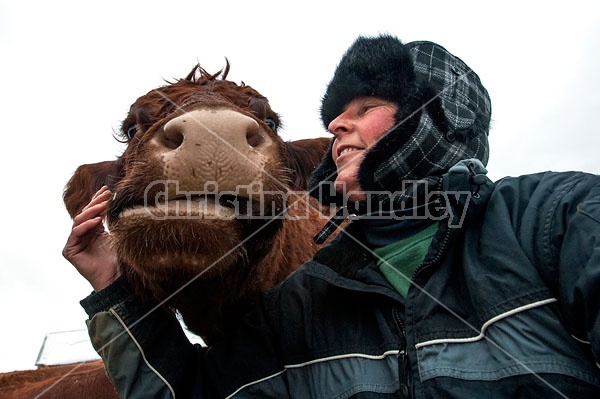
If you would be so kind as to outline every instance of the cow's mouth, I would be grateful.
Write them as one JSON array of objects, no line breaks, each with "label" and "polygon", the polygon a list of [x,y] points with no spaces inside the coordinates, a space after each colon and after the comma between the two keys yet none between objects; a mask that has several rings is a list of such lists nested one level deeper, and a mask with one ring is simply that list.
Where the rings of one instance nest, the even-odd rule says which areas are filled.
[{"label": "cow's mouth", "polygon": [[229,195],[204,195],[184,195],[161,201],[159,200],[153,201],[146,199],[140,204],[123,209],[119,214],[118,218],[135,217],[148,217],[159,220],[176,219],[220,219],[229,220],[234,218],[240,214],[246,199]]},{"label": "cow's mouth", "polygon": [[275,218],[281,218],[285,211],[285,193],[256,189],[236,192],[205,189],[201,192],[177,190],[177,185],[172,189],[163,185],[153,185],[140,196],[134,186],[126,186],[119,190],[109,205],[108,216],[109,226],[118,223],[119,219],[132,217],[159,220],[221,220],[225,221],[242,220],[269,220]]}]

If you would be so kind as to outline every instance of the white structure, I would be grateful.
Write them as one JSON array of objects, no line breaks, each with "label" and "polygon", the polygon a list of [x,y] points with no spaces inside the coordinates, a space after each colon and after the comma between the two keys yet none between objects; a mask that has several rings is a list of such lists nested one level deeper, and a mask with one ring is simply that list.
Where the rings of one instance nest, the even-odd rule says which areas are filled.
[{"label": "white structure", "polygon": [[[84,362],[101,359],[95,351],[91,343],[86,329],[77,330],[48,333],[45,337],[39,352],[35,365],[38,366],[51,366]],[[202,339],[189,331],[184,327],[184,331],[192,343],[204,344]]]},{"label": "white structure", "polygon": [[101,359],[95,351],[91,344],[87,331],[87,329],[59,332],[48,333],[45,337],[36,361],[36,366],[47,366],[76,363]]}]

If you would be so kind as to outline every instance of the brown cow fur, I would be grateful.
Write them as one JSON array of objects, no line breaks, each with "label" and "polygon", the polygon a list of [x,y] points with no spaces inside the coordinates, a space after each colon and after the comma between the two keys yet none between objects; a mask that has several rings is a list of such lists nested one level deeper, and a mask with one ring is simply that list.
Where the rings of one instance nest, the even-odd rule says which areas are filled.
[{"label": "brown cow fur", "polygon": [[[160,221],[147,218],[139,220],[123,220],[121,213],[139,204],[141,190],[152,180],[165,178],[157,164],[157,159],[147,148],[153,136],[169,120],[200,104],[233,109],[259,122],[261,134],[268,134],[271,145],[269,162],[263,167],[273,179],[263,179],[264,187],[284,192],[304,190],[311,172],[319,163],[329,143],[328,139],[312,139],[284,142],[264,122],[268,118],[278,123],[279,119],[264,97],[250,87],[226,81],[229,64],[224,72],[210,75],[197,65],[186,78],[152,91],[141,97],[133,104],[121,130],[127,148],[122,156],[115,160],[79,166],[65,188],[64,201],[71,218],[77,215],[101,186],[108,185],[117,196],[110,206],[110,227],[116,239],[121,268],[141,298],[162,301],[185,285],[183,289],[166,304],[180,311],[188,327],[209,342],[220,334],[255,300],[259,293],[273,286],[314,254],[318,247],[310,239],[326,221],[316,212],[317,204],[302,193],[290,195],[286,204],[280,203],[276,195],[271,198],[276,207],[288,206],[288,215],[310,215],[306,220],[241,221]],[[0,399],[112,399],[118,397],[104,371],[101,360],[87,363],[57,366],[0,374]],[[236,247],[231,256],[219,257]],[[172,261],[165,263],[157,262],[159,257]],[[127,131],[137,131],[132,137],[127,137]],[[206,265],[213,264],[213,270],[206,271]],[[214,254],[207,257],[207,250]]]},{"label": "brown cow fur", "polygon": [[[109,204],[108,219],[111,232],[115,239],[121,269],[140,299],[160,302],[180,312],[187,327],[209,343],[229,326],[256,300],[259,293],[273,286],[311,257],[318,248],[311,239],[326,221],[319,213],[317,203],[300,190],[305,190],[310,173],[319,163],[330,141],[324,138],[284,142],[266,122],[279,124],[279,117],[270,107],[267,99],[245,84],[238,85],[226,80],[229,64],[224,72],[211,75],[197,65],[186,78],[148,92],[133,104],[121,130],[127,149],[117,160],[79,166],[66,187],[63,200],[72,218],[86,205],[95,191],[106,183],[116,195]],[[209,154],[221,152],[226,159],[221,166],[237,162],[247,162],[228,178],[241,181],[219,181],[221,170],[212,177],[219,185],[250,184],[245,174],[255,176],[266,194],[268,212],[277,213],[287,208],[287,216],[308,215],[307,218],[261,220],[247,217],[224,220],[193,217],[157,220],[156,216],[172,215],[160,207],[140,209],[145,195],[153,198],[162,192],[174,191],[170,183],[146,191],[154,182],[172,180],[175,169],[179,191],[202,191],[207,176],[197,177],[194,173],[206,169],[206,164],[219,164],[219,155],[203,160],[202,145],[217,148]],[[219,150],[220,143],[209,136],[197,140],[198,151],[172,167],[166,163],[170,156],[181,156],[188,139],[172,133],[166,127],[168,122],[197,109],[224,113],[233,119],[255,120],[250,125],[259,124],[248,143],[255,148],[247,153],[262,165],[242,159],[231,161],[233,151]],[[238,197],[226,199],[243,204],[250,202],[252,195],[242,193]],[[295,193],[288,196],[268,192]],[[255,207],[250,211],[253,215],[260,210]]]},{"label": "brown cow fur", "polygon": [[[310,240],[325,222],[317,210],[317,204],[303,193],[311,172],[319,163],[329,144],[328,138],[284,142],[265,123],[267,119],[279,123],[279,117],[270,107],[266,99],[249,86],[235,84],[226,80],[229,64],[224,72],[211,75],[198,66],[185,78],[152,91],[141,97],[133,104],[120,130],[127,147],[122,156],[115,160],[79,166],[65,188],[64,201],[71,218],[77,215],[101,186],[108,185],[116,195],[110,205],[108,218],[111,231],[116,240],[120,267],[142,300],[163,301],[166,307],[180,311],[189,329],[202,336],[208,344],[233,323],[256,299],[259,293],[273,286],[314,254],[318,247]],[[155,220],[151,218],[125,218],[122,214],[138,206],[144,188],[153,181],[168,178],[159,164],[160,159],[148,149],[167,121],[201,104],[236,111],[255,120],[270,146],[265,152],[269,158],[262,167],[267,173],[259,173],[264,190],[294,193],[283,203],[278,195],[267,197],[278,211],[287,206],[288,215],[309,215],[305,219],[265,220]],[[110,399],[118,397],[104,372],[101,361],[81,364],[74,370],[75,365],[59,366],[0,375],[0,399],[20,398],[67,399]],[[202,189],[202,181],[197,181],[198,186],[181,188],[188,190]],[[235,198],[244,204],[247,198]],[[222,256],[232,250],[231,255]],[[135,135],[127,136],[133,130]]]},{"label": "brown cow fur", "polygon": [[33,370],[18,371],[0,374],[0,399],[74,399],[78,398],[93,399],[118,399],[117,394],[104,371],[102,361],[94,361],[85,363],[46,367]]}]

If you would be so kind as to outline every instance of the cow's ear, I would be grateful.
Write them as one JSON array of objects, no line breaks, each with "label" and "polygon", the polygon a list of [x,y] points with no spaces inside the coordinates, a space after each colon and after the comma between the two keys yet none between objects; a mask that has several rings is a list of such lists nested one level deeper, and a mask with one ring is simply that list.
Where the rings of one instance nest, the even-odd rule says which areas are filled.
[{"label": "cow's ear", "polygon": [[88,204],[94,194],[105,184],[112,189],[114,185],[122,176],[122,163],[119,159],[114,161],[107,161],[91,164],[82,165],[78,167],[64,189],[63,196],[63,200],[70,216],[73,218]]},{"label": "cow's ear", "polygon": [[324,155],[329,147],[331,138],[321,137],[320,138],[306,139],[288,142],[284,142],[285,148],[283,161],[289,169],[293,171],[294,175],[291,179],[292,188],[296,190],[307,190],[308,182],[312,173],[320,164]]}]

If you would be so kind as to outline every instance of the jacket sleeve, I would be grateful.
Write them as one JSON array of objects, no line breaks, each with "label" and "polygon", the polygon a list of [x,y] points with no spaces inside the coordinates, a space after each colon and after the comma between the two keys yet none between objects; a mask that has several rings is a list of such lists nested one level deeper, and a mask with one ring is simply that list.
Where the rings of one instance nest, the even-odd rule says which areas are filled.
[{"label": "jacket sleeve", "polygon": [[[172,313],[160,307],[143,306],[134,299],[124,279],[119,279],[109,287],[84,299],[81,303],[90,318],[87,322],[89,335],[93,346],[103,359],[106,372],[121,398],[140,398],[144,397],[163,398],[175,398],[177,391],[185,390],[185,381],[181,380],[185,373],[184,369],[193,368],[194,358],[200,354],[201,350],[195,347],[187,340],[178,322]],[[160,359],[157,352],[153,347],[160,348],[166,357]],[[180,361],[173,359],[176,353]]]},{"label": "jacket sleeve", "polygon": [[[250,322],[255,324],[248,327],[241,325],[239,330],[223,342],[209,349],[189,342],[173,312],[161,306],[143,305],[136,300],[131,293],[128,285],[123,279],[119,279],[109,287],[82,300],[81,304],[89,315],[88,330],[93,346],[103,359],[107,374],[121,398],[203,398],[226,397],[254,379],[259,380],[274,369],[278,368],[273,347],[273,339],[264,323],[262,312],[257,311]],[[249,363],[244,359],[253,359]],[[279,387],[283,392],[286,387]]]},{"label": "jacket sleeve", "polygon": [[552,259],[547,267],[552,270],[561,313],[573,337],[584,344],[589,346],[598,366],[600,367],[600,176],[582,173],[562,174],[549,174],[547,184],[553,188],[554,195],[548,196],[545,208],[547,212],[542,215],[541,225],[544,231],[544,239],[538,241],[539,251],[544,254],[546,259]]},{"label": "jacket sleeve", "polygon": [[562,313],[571,328],[573,337],[589,345],[596,360],[596,364],[600,366],[600,176],[585,176],[578,185],[573,194],[573,203],[567,205],[569,217],[565,224],[564,235],[559,258],[559,286],[560,292],[559,301],[562,307]]}]

